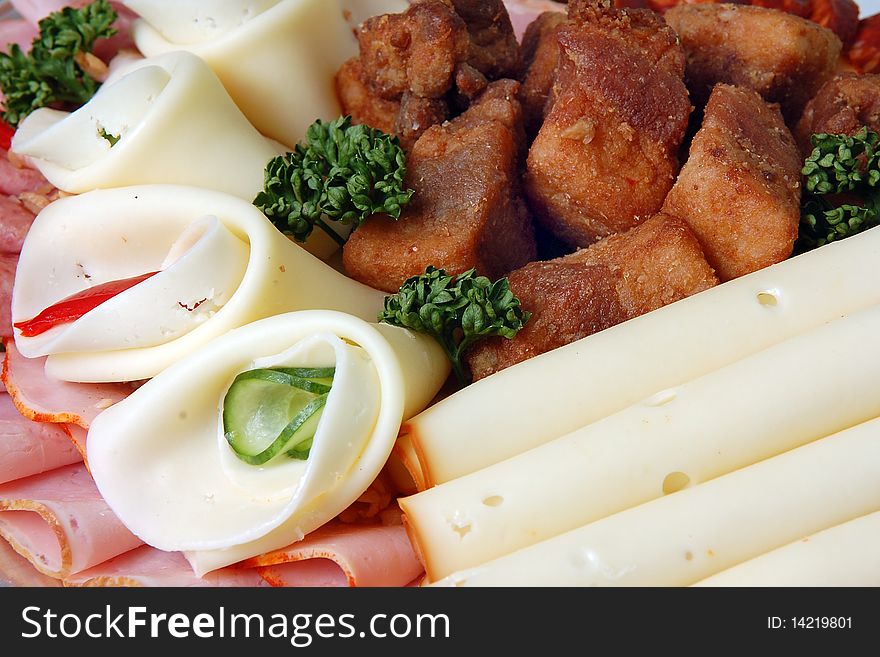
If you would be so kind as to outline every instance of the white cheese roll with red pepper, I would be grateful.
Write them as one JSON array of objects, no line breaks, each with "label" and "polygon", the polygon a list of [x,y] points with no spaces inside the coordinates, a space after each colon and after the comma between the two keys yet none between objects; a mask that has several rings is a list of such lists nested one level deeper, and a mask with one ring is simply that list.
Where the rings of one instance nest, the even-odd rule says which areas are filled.
[{"label": "white cheese roll with red pepper", "polygon": [[27,358],[48,355],[46,373],[63,380],[89,382],[125,381],[149,378],[201,346],[232,329],[274,314],[305,309],[333,309],[374,321],[383,303],[383,295],[340,274],[283,235],[251,203],[228,194],[192,187],[157,185],[101,190],[56,201],[40,213],[27,236],[18,265],[12,301],[16,346]]}]

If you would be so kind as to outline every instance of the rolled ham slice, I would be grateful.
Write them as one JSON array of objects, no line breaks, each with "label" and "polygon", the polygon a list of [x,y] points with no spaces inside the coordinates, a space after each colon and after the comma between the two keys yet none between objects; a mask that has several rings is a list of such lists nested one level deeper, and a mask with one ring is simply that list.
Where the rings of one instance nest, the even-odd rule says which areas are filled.
[{"label": "rolled ham slice", "polygon": [[51,470],[55,468],[76,463],[82,460],[80,454],[62,426],[43,423],[35,423],[20,415],[8,394],[0,392],[0,484],[12,481]]},{"label": "rolled ham slice", "polygon": [[364,526],[333,523],[324,526],[293,545],[242,562],[242,567],[255,567],[265,580],[274,586],[332,586],[377,587],[404,586],[416,579],[423,570],[402,525],[392,526]]},{"label": "rolled ham slice", "polygon": [[[8,151],[0,148],[0,192],[9,195],[17,195],[27,192],[45,193],[52,189],[51,184],[36,170],[31,168],[17,167],[8,160]],[[0,41],[2,41],[2,32],[0,32]],[[0,21],[0,26],[4,25]]]},{"label": "rolled ham slice", "polygon": [[265,581],[255,569],[226,568],[209,573],[200,578],[195,575],[191,567],[182,554],[174,552],[164,552],[145,545],[137,548],[94,567],[66,578],[64,582],[64,586],[88,586],[181,587],[245,587],[266,586]]},{"label": "rolled ham slice", "polygon": [[115,516],[100,496],[84,465],[74,464],[0,486],[0,537],[5,538],[19,554],[25,557],[42,573],[54,577],[63,578],[96,565],[139,546],[142,542],[129,532]]},{"label": "rolled ham slice", "polygon": [[86,460],[86,447],[87,429],[74,424],[61,424],[60,426],[84,461]]},{"label": "rolled ham slice", "polygon": [[30,562],[19,554],[4,540],[0,540],[0,587],[6,586],[23,587],[58,587],[62,585],[61,581],[43,574],[36,570]]},{"label": "rolled ham slice", "polygon": [[[0,253],[15,254],[20,253],[24,239],[35,217],[18,199],[0,193]],[[0,171],[0,180],[2,180],[2,171]]]},{"label": "rolled ham slice", "polygon": [[132,384],[78,384],[56,380],[46,375],[44,369],[46,358],[25,359],[17,350],[12,340],[5,340],[6,354],[2,376],[4,383],[20,413],[26,417],[37,422],[69,423],[87,429],[99,413],[128,396],[133,391]]},{"label": "rolled ham slice", "polygon": [[18,258],[18,254],[8,254],[0,252],[0,337],[12,337],[13,331],[11,317],[11,300],[15,274]]}]

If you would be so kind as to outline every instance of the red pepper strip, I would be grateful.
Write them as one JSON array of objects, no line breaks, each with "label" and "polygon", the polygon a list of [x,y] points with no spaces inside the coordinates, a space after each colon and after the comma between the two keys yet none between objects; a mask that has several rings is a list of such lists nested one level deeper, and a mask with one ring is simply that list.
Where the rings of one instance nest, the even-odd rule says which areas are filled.
[{"label": "red pepper strip", "polygon": [[152,272],[131,278],[107,282],[74,294],[56,303],[44,310],[32,319],[15,323],[14,327],[20,330],[22,337],[33,337],[41,334],[58,325],[75,321],[104,302],[159,273]]},{"label": "red pepper strip", "polygon": [[0,148],[8,151],[11,146],[11,141],[16,129],[13,128],[4,121],[0,120]]}]

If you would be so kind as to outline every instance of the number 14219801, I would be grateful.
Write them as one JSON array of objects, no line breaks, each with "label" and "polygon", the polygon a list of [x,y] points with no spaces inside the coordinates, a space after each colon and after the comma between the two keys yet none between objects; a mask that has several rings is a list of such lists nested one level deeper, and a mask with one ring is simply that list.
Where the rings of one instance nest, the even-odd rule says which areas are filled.
[{"label": "number 14219801", "polygon": [[852,617],[818,616],[795,616],[789,617],[769,616],[767,619],[767,625],[768,629],[852,629]]}]

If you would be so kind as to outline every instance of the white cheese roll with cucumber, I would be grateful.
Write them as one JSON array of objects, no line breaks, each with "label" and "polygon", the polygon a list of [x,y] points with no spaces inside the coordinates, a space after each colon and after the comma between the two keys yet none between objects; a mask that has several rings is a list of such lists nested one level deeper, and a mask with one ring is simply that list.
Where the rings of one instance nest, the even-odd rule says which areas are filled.
[{"label": "white cheese roll with cucumber", "polygon": [[387,461],[402,420],[418,412],[433,398],[449,373],[449,363],[439,345],[428,337],[332,311],[308,311],[275,316],[229,332],[173,366],[97,417],[87,438],[88,463],[101,494],[124,524],[144,541],[163,550],[184,550],[199,574],[293,543],[338,515],[368,488]]}]

